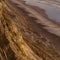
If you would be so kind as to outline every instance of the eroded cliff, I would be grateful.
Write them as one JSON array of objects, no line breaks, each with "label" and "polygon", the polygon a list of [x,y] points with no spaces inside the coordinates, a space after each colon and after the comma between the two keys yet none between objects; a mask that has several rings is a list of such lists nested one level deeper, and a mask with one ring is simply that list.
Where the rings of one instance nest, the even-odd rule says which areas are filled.
[{"label": "eroded cliff", "polygon": [[60,57],[57,53],[56,51],[55,53],[55,49],[52,44],[49,40],[48,38],[50,37],[46,38],[47,34],[46,37],[44,34],[47,32],[49,37],[51,34],[44,30],[42,27],[40,27],[40,30],[38,26],[42,26],[43,25],[38,25],[37,27],[37,24],[33,21],[31,20],[35,19],[31,17],[31,18],[26,15],[27,11],[26,13],[23,9],[19,8],[17,11],[15,7],[14,9],[14,6],[9,4],[7,0],[5,1],[3,1],[1,0],[0,5],[0,60],[60,60]]}]

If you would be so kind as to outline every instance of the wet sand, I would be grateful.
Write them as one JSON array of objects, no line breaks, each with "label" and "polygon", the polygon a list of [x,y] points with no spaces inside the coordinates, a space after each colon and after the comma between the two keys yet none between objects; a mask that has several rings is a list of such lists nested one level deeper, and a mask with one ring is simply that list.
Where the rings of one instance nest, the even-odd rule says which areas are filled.
[{"label": "wet sand", "polygon": [[[59,5],[60,5],[59,2],[56,2],[56,1],[49,1],[49,0],[47,1],[46,0],[38,0],[36,1],[36,0],[33,0],[33,1],[31,0],[29,1],[29,0],[22,0],[25,1],[26,4],[28,5],[31,5],[31,6],[36,6],[36,7],[39,7],[39,8],[44,9],[46,14],[48,15],[49,18],[55,21],[58,23],[60,22],[60,8]],[[56,2],[56,3],[53,2]],[[55,4],[57,4],[55,5]],[[57,5],[57,6],[56,6]]]}]

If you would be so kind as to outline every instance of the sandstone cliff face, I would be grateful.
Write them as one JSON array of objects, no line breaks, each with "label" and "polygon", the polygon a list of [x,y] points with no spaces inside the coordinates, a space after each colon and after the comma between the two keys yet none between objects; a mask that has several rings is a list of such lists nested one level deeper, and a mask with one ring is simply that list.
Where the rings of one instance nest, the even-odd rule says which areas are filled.
[{"label": "sandstone cliff face", "polygon": [[[38,28],[35,22],[30,19],[34,19],[32,18],[31,18],[24,14],[25,13],[27,13],[23,10],[21,9],[17,10],[20,11],[19,14],[15,8],[12,8],[12,5],[9,4],[4,1],[1,1],[0,4],[0,60],[60,60],[60,56],[56,53],[54,49],[55,49],[52,44],[49,40],[50,39],[45,38],[44,33],[45,35],[46,30],[45,32],[42,28],[40,29]],[[40,36],[39,34],[40,32]]]}]

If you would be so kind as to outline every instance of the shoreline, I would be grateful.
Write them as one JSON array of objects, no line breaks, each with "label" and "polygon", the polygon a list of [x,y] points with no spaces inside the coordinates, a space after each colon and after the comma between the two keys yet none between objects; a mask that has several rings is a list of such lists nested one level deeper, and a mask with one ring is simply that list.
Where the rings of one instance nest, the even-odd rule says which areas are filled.
[{"label": "shoreline", "polygon": [[22,1],[25,5],[29,6],[34,9],[43,16],[49,20],[50,20],[55,23],[55,24],[60,25],[60,22],[53,21],[57,19],[51,19],[47,14],[45,9],[44,11],[44,9],[37,6],[29,5],[25,3],[27,1]]}]

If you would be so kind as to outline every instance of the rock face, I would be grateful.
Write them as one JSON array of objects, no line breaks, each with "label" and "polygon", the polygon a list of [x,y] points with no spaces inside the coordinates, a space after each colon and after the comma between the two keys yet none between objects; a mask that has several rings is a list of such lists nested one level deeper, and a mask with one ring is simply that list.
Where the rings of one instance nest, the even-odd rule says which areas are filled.
[{"label": "rock face", "polygon": [[[30,19],[34,19],[35,18],[30,18],[26,15],[24,14],[26,13],[28,12],[26,12],[20,8],[21,9],[17,10],[21,12],[19,13],[15,10],[14,12],[14,8],[11,7],[11,5],[8,5],[10,4],[4,1],[1,1],[0,4],[0,60],[60,60],[60,56],[56,53],[58,52],[55,52],[55,49],[52,44],[49,40],[50,39],[48,39],[43,36],[46,32],[46,31],[41,28],[42,29],[38,29],[38,27],[35,22]],[[38,34],[41,33],[40,35]]]}]

